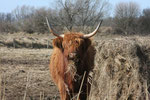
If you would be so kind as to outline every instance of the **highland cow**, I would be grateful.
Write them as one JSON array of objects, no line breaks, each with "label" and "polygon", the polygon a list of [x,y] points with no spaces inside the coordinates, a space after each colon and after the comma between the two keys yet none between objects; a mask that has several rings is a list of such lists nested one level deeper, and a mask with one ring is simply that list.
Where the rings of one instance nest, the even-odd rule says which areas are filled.
[{"label": "highland cow", "polygon": [[[46,18],[48,26],[49,29],[52,34],[56,36],[55,40],[54,38],[53,41],[53,50],[50,61],[50,70],[51,76],[53,80],[57,86],[59,90],[60,94],[61,100],[71,100],[78,97],[78,100],[86,100],[89,94],[90,90],[90,85],[91,85],[88,80],[89,76],[89,73],[92,72],[94,65],[94,59],[95,51],[94,47],[90,38],[95,35],[99,28],[102,22],[101,20],[101,22],[93,32],[89,34],[85,34],[74,32],[69,32],[63,35],[60,35],[56,34],[50,25],[47,18]],[[83,84],[80,83],[84,82],[83,83]],[[80,89],[80,93],[79,91]]]}]

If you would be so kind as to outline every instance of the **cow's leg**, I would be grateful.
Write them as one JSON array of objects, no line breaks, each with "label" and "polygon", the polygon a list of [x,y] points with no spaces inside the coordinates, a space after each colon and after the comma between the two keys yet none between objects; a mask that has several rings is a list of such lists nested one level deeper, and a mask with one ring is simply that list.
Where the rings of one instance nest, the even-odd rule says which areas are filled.
[{"label": "cow's leg", "polygon": [[61,100],[70,100],[70,97],[69,92],[66,86],[66,85],[63,80],[60,80],[58,84],[58,86],[60,94]]},{"label": "cow's leg", "polygon": [[62,81],[59,81],[58,85],[59,93],[60,91],[60,96],[61,100],[66,100],[66,97],[65,86],[64,86]]}]

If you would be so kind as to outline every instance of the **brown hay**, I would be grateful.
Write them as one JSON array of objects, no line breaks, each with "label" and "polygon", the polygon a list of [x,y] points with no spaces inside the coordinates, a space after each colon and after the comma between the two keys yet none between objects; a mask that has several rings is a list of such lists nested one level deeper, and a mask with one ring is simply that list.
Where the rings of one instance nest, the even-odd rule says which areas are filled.
[{"label": "brown hay", "polygon": [[96,48],[97,52],[95,60],[95,70],[94,68],[95,74],[93,80],[93,82],[90,96],[90,100],[149,100],[150,98],[148,97],[149,93],[148,91],[150,84],[150,77],[149,79],[150,73],[150,45],[146,42],[143,41],[149,41],[150,44],[150,42],[148,39],[144,39],[144,40],[138,37],[134,38],[129,38],[125,37],[127,38],[116,38],[108,40],[98,41]]},{"label": "brown hay", "polygon": [[22,33],[16,33],[14,34],[0,34],[0,47],[5,46],[9,47],[22,48],[52,48],[52,43],[51,39],[52,37],[51,35],[47,36],[48,34],[41,35],[31,34],[33,35]]}]

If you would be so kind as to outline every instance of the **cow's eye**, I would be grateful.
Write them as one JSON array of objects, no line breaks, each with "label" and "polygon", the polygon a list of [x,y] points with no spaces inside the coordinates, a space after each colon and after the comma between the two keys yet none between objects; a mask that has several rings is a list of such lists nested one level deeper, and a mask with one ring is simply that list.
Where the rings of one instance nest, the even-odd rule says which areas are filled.
[{"label": "cow's eye", "polygon": [[75,40],[75,43],[79,44],[79,41]]}]

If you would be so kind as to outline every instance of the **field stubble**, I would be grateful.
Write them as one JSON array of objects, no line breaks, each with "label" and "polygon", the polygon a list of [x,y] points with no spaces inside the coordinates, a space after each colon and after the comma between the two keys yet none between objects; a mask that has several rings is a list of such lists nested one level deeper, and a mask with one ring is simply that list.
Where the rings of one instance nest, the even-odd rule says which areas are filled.
[{"label": "field stubble", "polygon": [[[52,50],[53,49],[37,49],[21,47],[16,49],[14,48],[10,48],[6,45],[3,45],[3,43],[7,43],[8,40],[9,42],[9,38],[13,38],[21,42],[18,43],[22,43],[23,39],[27,39],[27,40],[23,42],[31,44],[34,42],[40,43],[44,46],[45,41],[49,40],[51,42],[52,37],[49,38],[48,35],[37,35],[35,34],[31,35],[27,35],[27,36],[22,33],[20,33],[20,35],[15,34],[3,35],[0,38],[0,91],[0,100],[54,100],[60,100],[59,95],[59,93],[56,87],[52,81],[50,77],[49,70],[49,61]],[[106,85],[108,85],[109,82],[102,81],[102,79],[97,79],[95,78],[100,78],[102,77],[107,78],[104,80],[109,80],[107,75],[103,76],[103,74],[108,72],[102,71],[105,73],[101,73],[101,69],[109,67],[110,66],[104,66],[105,62],[111,65],[115,65],[115,58],[119,57],[113,54],[117,52],[120,50],[124,51],[117,54],[122,54],[127,56],[131,56],[128,52],[130,49],[138,44],[142,51],[143,52],[150,57],[149,51],[150,36],[145,37],[141,36],[129,36],[131,37],[126,36],[110,35],[101,34],[97,36],[96,36],[94,40],[98,41],[93,44],[98,48],[97,51],[95,63],[97,67],[99,70],[96,69],[96,72],[99,72],[94,79],[95,79],[95,83],[102,83],[102,84],[92,88],[91,100],[100,100],[95,98],[102,96],[100,91],[103,91],[104,95],[108,94],[109,89],[110,88],[106,89],[108,87],[101,88],[101,86]],[[103,53],[106,57],[107,51],[110,55],[111,53],[115,56],[108,55],[107,59],[112,59],[112,62],[106,60],[102,60],[102,55]],[[136,49],[132,49],[132,53],[136,53]],[[149,79],[147,79],[148,83],[148,85],[143,85],[148,87],[149,89]],[[149,61],[148,59],[147,67],[148,69],[149,67]],[[120,84],[125,84],[122,80]],[[112,96],[106,96],[106,98],[110,98]],[[106,90],[106,94],[104,93],[103,89]],[[130,61],[129,62],[133,60],[131,59],[126,59]],[[117,71],[122,74],[122,71]],[[133,61],[133,63],[139,63],[134,61]],[[111,71],[114,67],[113,66],[112,69],[110,67]],[[122,77],[126,77],[126,73],[125,75]],[[114,90],[111,86],[112,91]],[[33,40],[31,41],[29,43],[29,40]],[[109,92],[111,94],[114,92]],[[119,91],[119,95],[121,95],[120,93]],[[112,46],[115,45],[116,47]],[[138,71],[135,72],[139,73]],[[138,56],[137,59],[139,59]],[[118,89],[118,87],[115,88]],[[12,42],[11,40],[10,43]],[[121,64],[120,67],[122,66]]]},{"label": "field stubble", "polygon": [[39,99],[39,100],[43,98],[43,100],[55,99],[55,100],[59,99],[59,95],[58,91],[56,87],[50,78],[49,69],[48,64],[49,66],[49,60],[52,49],[15,49],[11,48],[1,47],[0,50],[0,62],[1,90],[1,99],[3,98],[6,100],[23,100],[23,98],[27,100],[35,100]]}]

